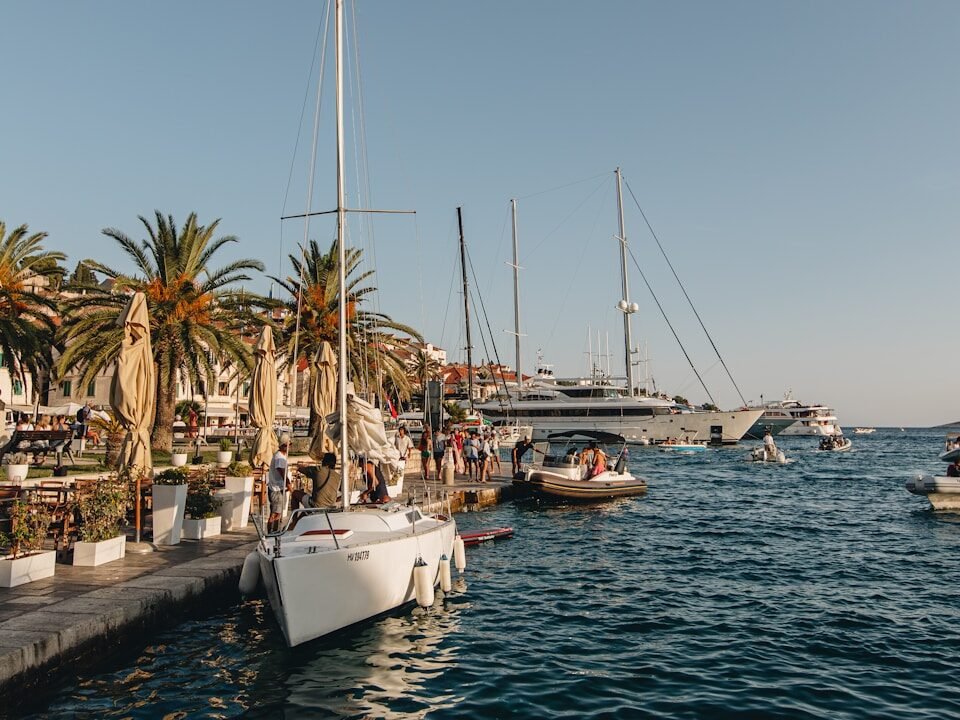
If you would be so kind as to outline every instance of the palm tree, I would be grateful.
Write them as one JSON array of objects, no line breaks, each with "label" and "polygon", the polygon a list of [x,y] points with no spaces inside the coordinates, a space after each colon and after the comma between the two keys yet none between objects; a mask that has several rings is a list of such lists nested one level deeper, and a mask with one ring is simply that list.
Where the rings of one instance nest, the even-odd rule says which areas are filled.
[{"label": "palm tree", "polygon": [[58,263],[66,258],[63,253],[43,249],[42,242],[48,235],[44,232],[29,233],[27,224],[21,225],[7,235],[5,222],[0,221],[0,351],[8,364],[11,374],[25,384],[25,376],[28,372],[35,381],[51,367],[55,326],[53,318],[57,309],[55,300],[42,289],[62,277],[63,269]]},{"label": "palm tree", "polygon": [[439,376],[441,368],[438,361],[424,350],[418,350],[414,355],[409,368],[413,377],[418,382],[422,395],[426,396],[426,386],[429,381],[435,379]]},{"label": "palm tree", "polygon": [[138,242],[115,228],[103,229],[103,234],[114,239],[135,264],[135,275],[126,275],[94,260],[83,261],[91,269],[114,281],[110,291],[92,284],[80,286],[86,292],[67,301],[61,339],[65,349],[57,367],[62,374],[76,368],[82,372],[78,387],[84,387],[97,373],[117,359],[123,332],[115,323],[132,290],[145,293],[151,320],[151,338],[157,378],[157,404],[151,439],[154,449],[171,450],[178,374],[193,387],[214,384],[214,363],[220,359],[252,368],[252,355],[241,334],[269,321],[257,311],[271,306],[267,299],[232,289],[240,282],[250,280],[247,270],[263,271],[263,263],[250,259],[237,260],[219,269],[210,269],[213,256],[226,245],[238,241],[234,236],[213,237],[220,219],[206,226],[199,224],[195,213],[191,213],[179,231],[172,217],[155,210],[156,228],[146,218],[139,216],[148,237]]},{"label": "palm tree", "polygon": [[[347,298],[347,352],[349,359],[349,374],[358,391],[378,394],[385,385],[401,397],[409,397],[409,388],[405,365],[398,352],[406,347],[409,341],[395,336],[393,332],[402,333],[419,340],[420,333],[382,313],[361,309],[361,305],[377,288],[363,284],[373,276],[374,270],[360,271],[362,249],[345,248],[345,278]],[[310,362],[319,352],[325,340],[337,349],[339,341],[339,246],[335,239],[329,249],[323,253],[316,241],[310,241],[301,259],[291,255],[292,275],[286,279],[272,278],[290,295],[279,344],[284,348],[287,368],[293,362]],[[310,428],[313,433],[320,421],[311,409]]]}]

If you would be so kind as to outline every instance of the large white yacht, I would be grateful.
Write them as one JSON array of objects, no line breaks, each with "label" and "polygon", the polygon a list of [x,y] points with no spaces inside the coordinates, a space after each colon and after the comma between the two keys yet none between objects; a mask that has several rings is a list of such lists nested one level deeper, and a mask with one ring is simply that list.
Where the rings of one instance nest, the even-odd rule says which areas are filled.
[{"label": "large white yacht", "polygon": [[794,400],[789,390],[783,400],[767,402],[760,406],[762,415],[747,433],[747,437],[762,438],[766,430],[770,430],[772,435],[797,436],[827,436],[842,435],[842,430],[831,407],[819,404],[806,405]]},{"label": "large white yacht", "polygon": [[623,436],[629,443],[662,442],[672,438],[686,438],[722,444],[737,443],[764,412],[760,409],[745,409],[733,411],[706,411],[690,408],[659,397],[630,397],[626,388],[588,379],[555,379],[539,375],[520,391],[512,390],[509,399],[503,396],[475,406],[486,417],[495,422],[508,419],[533,427],[533,440],[539,441],[554,433],[580,431],[606,432]]}]

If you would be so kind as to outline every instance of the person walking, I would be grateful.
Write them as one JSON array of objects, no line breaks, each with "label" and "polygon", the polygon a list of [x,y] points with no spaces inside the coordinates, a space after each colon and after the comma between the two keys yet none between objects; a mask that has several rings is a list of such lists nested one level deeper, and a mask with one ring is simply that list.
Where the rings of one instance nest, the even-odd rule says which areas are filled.
[{"label": "person walking", "polygon": [[423,480],[429,480],[429,464],[432,451],[432,438],[430,428],[426,427],[421,435],[419,446],[421,462],[421,476]]},{"label": "person walking", "polygon": [[405,426],[400,426],[394,439],[394,445],[400,455],[399,461],[401,474],[405,473],[406,464],[412,451],[414,446],[412,440],[407,433]]},{"label": "person walking", "polygon": [[268,492],[270,512],[268,520],[268,532],[278,532],[283,510],[284,500],[284,493],[288,488],[288,451],[290,439],[289,435],[285,433],[280,436],[279,446],[271,461],[268,473]]}]

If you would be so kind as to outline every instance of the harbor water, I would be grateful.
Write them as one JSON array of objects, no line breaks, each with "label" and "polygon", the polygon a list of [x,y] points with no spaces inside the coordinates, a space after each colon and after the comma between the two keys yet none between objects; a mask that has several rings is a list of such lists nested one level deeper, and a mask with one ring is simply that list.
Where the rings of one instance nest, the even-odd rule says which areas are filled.
[{"label": "harbor water", "polygon": [[510,502],[487,511],[457,516],[462,531],[510,524],[516,537],[468,549],[468,567],[451,594],[428,611],[407,608],[328,639],[287,650],[266,601],[254,600],[215,609],[103,661],[101,666],[44,693],[30,717],[462,718],[635,718],[639,717],[938,718],[960,717],[960,515],[932,512],[924,499],[908,495],[903,484],[916,471],[939,472],[942,432],[896,429],[853,437],[853,450],[842,454],[817,451],[817,438],[789,438],[779,442],[792,462],[782,466],[747,462],[750,443],[685,456],[644,447],[631,450],[631,468],[650,480],[647,496],[585,507]]}]

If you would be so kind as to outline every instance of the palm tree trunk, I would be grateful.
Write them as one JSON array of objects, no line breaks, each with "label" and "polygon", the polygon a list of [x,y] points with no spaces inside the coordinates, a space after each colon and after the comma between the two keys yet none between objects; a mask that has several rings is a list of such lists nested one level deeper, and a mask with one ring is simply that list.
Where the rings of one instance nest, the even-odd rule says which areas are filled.
[{"label": "palm tree trunk", "polygon": [[175,378],[168,367],[161,367],[157,373],[157,398],[154,425],[151,434],[151,447],[155,450],[159,450],[168,452],[172,451],[173,429],[176,401],[176,391]]}]

